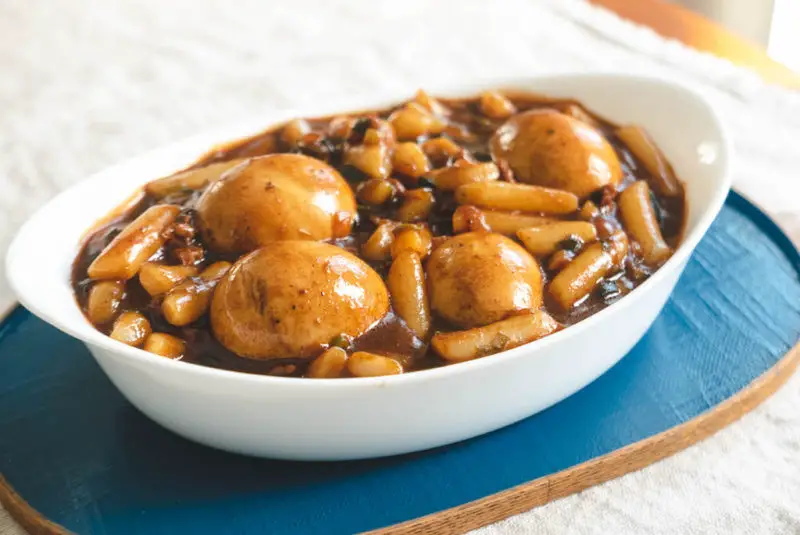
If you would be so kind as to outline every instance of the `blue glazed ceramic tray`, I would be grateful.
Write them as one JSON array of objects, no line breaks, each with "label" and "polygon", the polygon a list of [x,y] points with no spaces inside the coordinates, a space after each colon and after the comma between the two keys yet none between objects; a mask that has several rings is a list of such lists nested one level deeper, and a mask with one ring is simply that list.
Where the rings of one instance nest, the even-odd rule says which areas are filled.
[{"label": "blue glazed ceramic tray", "polygon": [[0,499],[27,528],[43,533],[63,533],[63,529],[85,534],[346,534],[400,524],[388,531],[400,533],[447,533],[462,532],[647,465],[714,432],[757,404],[785,380],[798,362],[800,351],[790,351],[800,337],[800,256],[786,237],[756,208],[734,193],[695,253],[668,304],[642,341],[617,365],[591,385],[548,410],[509,427],[475,439],[421,453],[378,460],[331,463],[281,462],[240,457],[193,444],[151,423],[119,395],[81,344],[17,307],[0,326],[0,474]]}]

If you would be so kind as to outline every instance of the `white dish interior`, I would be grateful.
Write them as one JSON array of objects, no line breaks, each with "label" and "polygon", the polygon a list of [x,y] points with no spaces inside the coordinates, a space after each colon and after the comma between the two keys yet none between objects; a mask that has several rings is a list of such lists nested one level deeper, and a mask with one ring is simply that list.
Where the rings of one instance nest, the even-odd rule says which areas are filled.
[{"label": "white dish interior", "polygon": [[399,376],[340,380],[309,380],[244,374],[168,360],[116,342],[96,330],[79,311],[70,283],[70,270],[85,231],[144,183],[187,166],[217,144],[256,133],[291,117],[323,115],[380,106],[403,100],[410,95],[390,95],[378,102],[352,102],[314,109],[284,111],[219,129],[152,152],[98,173],[58,196],[35,214],[19,232],[7,255],[7,273],[22,305],[57,328],[85,342],[109,378],[132,403],[153,420],[183,436],[211,446],[245,454],[290,459],[339,460],[391,455],[434,447],[486,433],[541,411],[587,385],[618,361],[640,339],[660,311],[693,250],[721,208],[729,188],[729,144],[714,109],[699,95],[667,81],[632,76],[592,74],[509,80],[452,88],[427,88],[434,94],[452,96],[473,94],[484,88],[505,87],[575,98],[599,114],[617,123],[636,123],[645,127],[668,157],[686,187],[688,215],[684,240],[671,259],[653,276],[623,299],[580,323],[531,344],[471,362]]}]

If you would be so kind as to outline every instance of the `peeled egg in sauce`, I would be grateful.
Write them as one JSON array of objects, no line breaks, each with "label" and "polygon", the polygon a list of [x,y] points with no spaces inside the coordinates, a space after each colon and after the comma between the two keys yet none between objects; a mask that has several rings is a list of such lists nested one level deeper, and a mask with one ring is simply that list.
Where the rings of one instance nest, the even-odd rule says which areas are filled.
[{"label": "peeled egg in sauce", "polygon": [[335,169],[322,161],[301,154],[275,154],[251,159],[248,163],[235,169],[222,179],[210,185],[200,198],[196,206],[198,226],[203,240],[212,251],[223,253],[249,252],[259,247],[278,240],[322,240],[345,236],[349,233],[356,214],[356,202],[351,188]]},{"label": "peeled egg in sauce", "polygon": [[607,185],[618,185],[623,178],[619,159],[614,149],[600,132],[591,125],[552,109],[535,109],[513,116],[497,129],[489,144],[496,159],[505,159],[520,182],[570,191],[582,198]]},{"label": "peeled egg in sauce", "polygon": [[388,291],[381,277],[362,260],[338,247],[326,243],[293,240],[272,243],[239,259],[218,284],[211,305],[211,323],[215,337],[229,350],[243,357],[262,359],[317,356],[336,336],[358,337],[387,314],[389,307]]},{"label": "peeled egg in sauce", "polygon": [[428,288],[433,311],[454,325],[466,328],[481,326],[504,319],[517,312],[538,309],[542,302],[542,275],[538,263],[525,249],[510,239],[499,234],[482,232],[469,232],[449,239],[433,251],[427,265]]}]

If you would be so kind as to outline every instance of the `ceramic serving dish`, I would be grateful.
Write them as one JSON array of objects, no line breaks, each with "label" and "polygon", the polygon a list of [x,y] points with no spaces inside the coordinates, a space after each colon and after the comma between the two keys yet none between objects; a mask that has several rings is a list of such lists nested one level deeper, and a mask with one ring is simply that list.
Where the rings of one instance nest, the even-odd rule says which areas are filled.
[{"label": "ceramic serving dish", "polygon": [[613,122],[641,124],[651,134],[685,184],[688,210],[684,240],[664,266],[627,296],[576,325],[532,343],[496,355],[445,367],[395,376],[330,380],[287,378],[246,374],[169,360],[114,341],[94,328],[81,313],[70,286],[70,268],[86,231],[142,184],[185,167],[217,144],[260,132],[269,126],[296,116],[315,116],[385,105],[408,97],[400,93],[375,102],[340,102],[334,107],[280,111],[154,151],[94,175],[53,199],[22,227],[7,254],[7,273],[20,302],[43,320],[84,342],[110,379],[132,404],[159,424],[194,441],[233,452],[275,458],[306,460],[340,460],[393,455],[444,445],[492,431],[543,410],[590,383],[621,359],[646,332],[671,292],[691,254],[721,208],[729,189],[730,147],[718,116],[703,96],[668,81],[624,75],[586,74],[550,76],[447,88],[431,88],[431,93],[449,96],[469,95],[488,88],[511,88],[576,99]]}]

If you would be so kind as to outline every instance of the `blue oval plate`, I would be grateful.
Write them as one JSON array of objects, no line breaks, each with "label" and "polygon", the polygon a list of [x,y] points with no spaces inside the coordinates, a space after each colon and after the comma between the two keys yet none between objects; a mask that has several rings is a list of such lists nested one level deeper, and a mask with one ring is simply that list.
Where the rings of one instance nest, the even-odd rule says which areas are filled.
[{"label": "blue oval plate", "polygon": [[[552,408],[506,428],[475,439],[420,453],[377,460],[331,463],[308,463],[260,460],[228,454],[188,442],[150,422],[120,396],[81,343],[47,325],[22,308],[15,309],[0,326],[0,470],[7,483],[0,486],[0,497],[28,526],[46,532],[63,532],[56,524],[83,534],[337,534],[351,533],[388,526],[480,500],[472,505],[399,527],[393,532],[457,532],[472,528],[642,466],[708,434],[715,429],[697,429],[697,435],[664,444],[638,461],[628,459],[625,469],[602,470],[588,461],[628,454],[635,443],[657,446],[672,428],[701,420],[764,374],[777,369],[800,335],[800,255],[788,239],[765,215],[735,192],[697,249],[668,304],[642,341],[617,365],[592,384]],[[554,479],[540,479],[573,468],[580,481],[550,488]],[[580,470],[590,465],[599,471],[580,479]],[[716,428],[733,418],[729,413]]]}]

